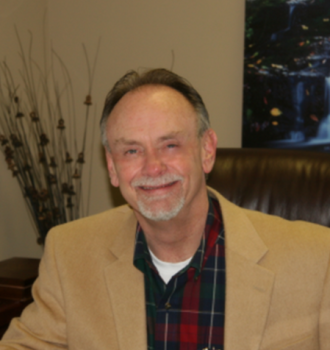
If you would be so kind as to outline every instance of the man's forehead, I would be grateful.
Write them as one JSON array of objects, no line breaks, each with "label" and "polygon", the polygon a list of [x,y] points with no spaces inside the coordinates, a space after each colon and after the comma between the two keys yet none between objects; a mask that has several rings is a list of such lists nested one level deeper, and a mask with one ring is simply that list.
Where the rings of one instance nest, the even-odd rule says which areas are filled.
[{"label": "man's forehead", "polygon": [[170,118],[171,116],[176,114],[176,118],[185,117],[194,117],[198,118],[196,111],[189,101],[179,92],[169,87],[161,85],[145,85],[127,93],[120,99],[111,112],[107,121],[107,125],[120,123],[126,123],[126,120],[135,116],[143,118],[147,110],[153,109],[154,117],[158,116],[158,113],[162,113]]},{"label": "man's forehead", "polygon": [[[148,138],[153,140],[153,142],[157,142],[179,136],[181,134],[193,132],[197,134],[197,113],[186,98],[179,92],[169,87],[161,85],[147,85],[128,93],[121,99],[110,114],[107,124],[108,139],[112,146],[129,144],[135,144]],[[193,128],[193,131],[187,131]]]}]

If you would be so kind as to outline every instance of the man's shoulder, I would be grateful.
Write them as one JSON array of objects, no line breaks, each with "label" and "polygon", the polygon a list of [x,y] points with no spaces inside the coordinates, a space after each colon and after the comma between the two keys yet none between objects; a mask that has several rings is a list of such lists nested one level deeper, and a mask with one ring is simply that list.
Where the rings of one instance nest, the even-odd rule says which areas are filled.
[{"label": "man's shoulder", "polygon": [[134,235],[134,230],[136,223],[135,215],[128,205],[124,205],[119,207],[108,210],[98,214],[93,215],[56,226],[50,230],[47,236],[46,245],[48,240],[57,240],[63,242],[63,244],[71,244],[72,242],[76,245],[96,240],[105,240],[109,242],[116,236],[124,233],[128,231],[133,231],[129,233]]},{"label": "man's shoulder", "polygon": [[264,237],[267,237],[273,235],[274,238],[293,239],[300,239],[300,240],[312,238],[315,240],[329,244],[330,244],[330,228],[314,223],[299,220],[295,221],[291,221],[280,217],[279,216],[271,215],[256,211],[246,209],[242,209],[245,214],[249,219],[258,232]]},{"label": "man's shoulder", "polygon": [[330,228],[318,224],[305,221],[291,221],[277,216],[264,213],[259,211],[242,208],[234,204],[226,199],[220,194],[213,190],[213,192],[218,198],[224,218],[225,227],[232,227],[232,223],[238,221],[243,224],[239,226],[247,227],[249,224],[267,246],[271,246],[276,245],[280,242],[286,242],[286,244],[294,242],[299,242],[300,246],[302,244],[318,245],[318,246],[328,250],[330,249]]},{"label": "man's shoulder", "polygon": [[292,221],[273,215],[246,209],[241,209],[252,225],[254,230],[268,249],[268,253],[265,257],[263,263],[268,266],[279,266],[288,262],[298,269],[301,266],[311,270],[318,268],[321,272],[325,272],[328,266],[330,255],[330,228],[318,224],[305,221]]}]

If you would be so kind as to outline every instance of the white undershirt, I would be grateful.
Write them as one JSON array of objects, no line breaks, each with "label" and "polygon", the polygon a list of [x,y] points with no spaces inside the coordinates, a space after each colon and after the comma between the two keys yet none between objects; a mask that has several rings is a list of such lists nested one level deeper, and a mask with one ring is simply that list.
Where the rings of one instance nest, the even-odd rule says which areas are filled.
[{"label": "white undershirt", "polygon": [[173,276],[188,265],[192,259],[192,257],[184,261],[176,263],[165,262],[159,259],[154,255],[150,249],[149,250],[152,260],[153,263],[157,269],[159,273],[159,274],[165,283],[167,284]]}]

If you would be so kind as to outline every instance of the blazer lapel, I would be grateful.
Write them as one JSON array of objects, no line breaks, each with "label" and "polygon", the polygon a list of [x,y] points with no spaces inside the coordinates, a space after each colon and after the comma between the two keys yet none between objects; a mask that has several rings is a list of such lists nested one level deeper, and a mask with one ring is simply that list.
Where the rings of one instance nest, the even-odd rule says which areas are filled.
[{"label": "blazer lapel", "polygon": [[117,239],[113,244],[111,249],[113,256],[113,262],[105,268],[105,277],[117,331],[119,348],[123,350],[128,349],[143,350],[147,349],[145,300],[144,289],[144,279],[143,274],[134,267],[133,262],[136,223],[133,213],[132,216],[119,232]]},{"label": "blazer lapel", "polygon": [[274,273],[257,264],[267,253],[267,248],[255,230],[250,221],[242,210],[226,200],[222,197],[219,198],[224,221],[226,246],[226,294],[225,317],[225,349],[236,350],[236,349],[255,350],[259,349],[261,342],[270,304],[272,291],[274,280]]},{"label": "blazer lapel", "polygon": [[257,265],[234,252],[227,250],[226,267],[227,278],[225,316],[225,349],[229,349],[233,350],[238,349],[255,350],[259,349],[261,342],[270,304],[274,277],[273,273]]}]

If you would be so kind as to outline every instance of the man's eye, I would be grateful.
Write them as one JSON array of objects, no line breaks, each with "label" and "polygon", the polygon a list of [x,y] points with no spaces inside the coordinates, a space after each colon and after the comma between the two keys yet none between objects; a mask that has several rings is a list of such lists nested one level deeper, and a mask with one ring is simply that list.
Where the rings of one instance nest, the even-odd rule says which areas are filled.
[{"label": "man's eye", "polygon": [[128,150],[124,153],[129,155],[133,154],[136,154],[137,152],[137,150],[135,149],[132,149]]},{"label": "man's eye", "polygon": [[166,146],[168,147],[166,148],[174,148],[178,146],[175,144],[170,144]]}]

